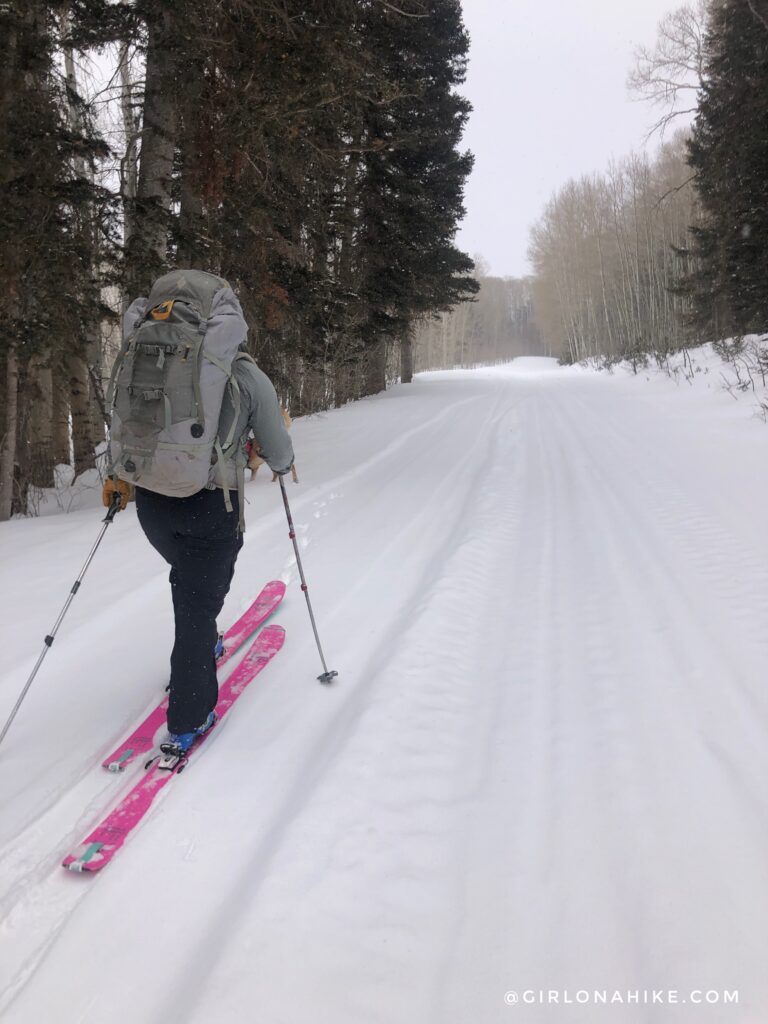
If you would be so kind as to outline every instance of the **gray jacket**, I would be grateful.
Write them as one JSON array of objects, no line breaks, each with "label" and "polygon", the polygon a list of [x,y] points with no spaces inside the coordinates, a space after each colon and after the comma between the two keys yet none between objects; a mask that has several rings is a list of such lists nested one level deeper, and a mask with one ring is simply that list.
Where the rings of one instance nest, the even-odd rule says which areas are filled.
[{"label": "gray jacket", "polygon": [[[245,466],[247,460],[245,445],[251,430],[261,449],[260,455],[274,472],[282,473],[288,470],[295,459],[290,436],[285,426],[274,386],[264,372],[251,359],[239,358],[232,363],[232,372],[239,388],[240,406],[234,436],[239,439],[237,455],[231,460],[227,460],[227,486],[232,489],[237,488],[236,465]],[[225,393],[219,424],[219,436],[223,438],[227,436],[231,427],[234,410],[229,387]],[[218,486],[224,486],[218,473],[214,483]]]}]

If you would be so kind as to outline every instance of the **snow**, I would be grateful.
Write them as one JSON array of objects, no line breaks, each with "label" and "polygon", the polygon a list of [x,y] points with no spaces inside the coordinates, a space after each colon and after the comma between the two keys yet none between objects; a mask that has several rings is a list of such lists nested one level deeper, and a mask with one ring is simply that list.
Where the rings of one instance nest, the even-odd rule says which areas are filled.
[{"label": "snow", "polygon": [[[103,874],[83,878],[58,865],[129,781],[103,772],[97,765],[164,688],[172,624],[166,568],[143,538],[132,507],[116,518],[0,753],[0,1010],[4,1024],[55,1020],[60,1024],[220,1024],[239,1018],[271,1024],[593,1023],[762,1024],[768,1016],[766,826],[768,609],[768,436],[757,392],[724,392],[716,353],[704,350],[691,377],[558,367],[553,360],[520,359],[506,367],[424,374],[375,398],[293,423],[300,484],[289,491],[325,653],[340,677],[331,688],[316,683],[319,666],[276,485],[265,475],[248,486],[247,535],[221,622],[230,623],[266,579],[283,578],[290,588],[276,620],[287,628],[287,644]],[[5,597],[0,650],[0,720],[5,721],[101,525],[96,508],[12,522],[0,528],[0,573]],[[679,1005],[643,1005],[643,992],[678,992]],[[576,993],[607,990],[610,1007],[577,1004]],[[720,992],[719,1004],[692,1003],[695,990]],[[724,992],[738,991],[738,1004],[723,1005]]]}]

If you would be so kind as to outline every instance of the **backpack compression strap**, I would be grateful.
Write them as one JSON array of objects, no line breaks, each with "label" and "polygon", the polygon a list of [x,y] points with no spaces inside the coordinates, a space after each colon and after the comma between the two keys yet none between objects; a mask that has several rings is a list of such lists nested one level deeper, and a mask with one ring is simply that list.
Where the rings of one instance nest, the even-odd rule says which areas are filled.
[{"label": "backpack compression strap", "polygon": [[[230,491],[225,474],[225,465],[234,457],[236,461],[237,492],[239,503],[239,519],[238,528],[241,533],[245,531],[244,510],[244,467],[241,460],[237,460],[239,445],[234,443],[234,436],[241,409],[241,395],[239,385],[232,371],[227,369],[225,364],[209,353],[204,353],[207,359],[226,373],[231,391],[233,407],[233,416],[229,431],[224,442],[217,436],[214,443],[214,447],[221,470],[220,475],[225,505],[227,512],[233,512]],[[245,359],[255,362],[249,354],[243,352],[236,355],[232,363],[239,359]]]}]

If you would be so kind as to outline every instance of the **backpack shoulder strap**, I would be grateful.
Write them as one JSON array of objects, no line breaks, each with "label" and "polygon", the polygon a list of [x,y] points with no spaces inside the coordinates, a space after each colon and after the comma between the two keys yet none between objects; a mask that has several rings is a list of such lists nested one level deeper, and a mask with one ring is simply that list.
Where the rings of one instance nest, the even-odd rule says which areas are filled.
[{"label": "backpack shoulder strap", "polygon": [[[237,489],[240,513],[239,528],[241,533],[245,531],[244,510],[245,499],[244,488],[245,479],[244,475],[245,467],[239,451],[240,444],[230,444],[227,455],[235,458],[235,463],[237,479]],[[234,432],[235,422],[239,418],[240,396],[240,389],[233,373],[230,378],[233,392],[233,403],[235,407],[235,415],[233,419],[232,433]],[[256,365],[256,360],[248,353],[244,351],[238,351],[233,360],[233,368],[236,361],[244,360]]]}]

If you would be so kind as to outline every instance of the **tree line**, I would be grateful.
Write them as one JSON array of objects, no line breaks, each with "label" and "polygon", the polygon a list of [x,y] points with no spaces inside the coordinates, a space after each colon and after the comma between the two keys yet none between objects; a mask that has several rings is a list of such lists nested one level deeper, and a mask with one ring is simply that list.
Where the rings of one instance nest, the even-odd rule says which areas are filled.
[{"label": "tree line", "polygon": [[250,327],[249,347],[295,415],[328,408],[382,389],[395,368],[405,382],[412,378],[415,325],[475,294],[472,260],[453,243],[473,158],[460,145],[470,107],[459,91],[466,72],[468,45],[459,0],[322,0],[310,5],[293,0],[229,0],[221,5],[195,0],[60,0],[21,0],[0,6],[0,149],[5,157],[0,168],[0,394],[0,520],[27,509],[30,488],[52,486],[54,465],[71,462],[77,474],[94,466],[110,417],[103,398],[124,307],[171,266],[192,266],[222,275],[237,289]]},{"label": "tree line", "polygon": [[481,257],[475,256],[475,276],[480,288],[477,296],[435,316],[426,318],[416,325],[414,333],[415,368],[419,371],[459,367],[466,368],[503,363],[522,355],[550,354],[542,345],[539,330],[534,321],[533,293],[530,278],[492,277]]},{"label": "tree line", "polygon": [[[662,356],[684,345],[768,330],[768,185],[765,173],[768,157],[768,0],[698,0],[669,13],[660,23],[655,47],[638,49],[628,84],[635,94],[656,104],[661,112],[653,130],[674,130],[654,157],[634,155],[611,166],[607,172],[569,182],[551,198],[531,233],[530,256],[534,269],[533,292],[534,318],[545,342],[570,361],[593,357],[643,362],[650,353]],[[693,126],[674,133],[675,120],[694,113]]]},{"label": "tree line", "polygon": [[681,281],[689,271],[689,229],[698,216],[697,202],[686,158],[686,139],[679,137],[663,147],[655,159],[636,155],[613,165],[607,173],[569,182],[550,200],[531,234],[530,257],[535,271],[533,288],[537,323],[543,334],[571,362],[596,356],[637,359],[650,352],[664,353],[679,346],[684,337],[683,328],[691,309],[690,297],[679,290]]}]

